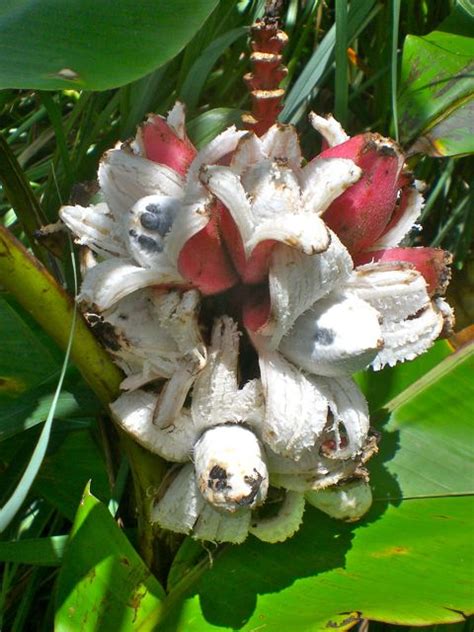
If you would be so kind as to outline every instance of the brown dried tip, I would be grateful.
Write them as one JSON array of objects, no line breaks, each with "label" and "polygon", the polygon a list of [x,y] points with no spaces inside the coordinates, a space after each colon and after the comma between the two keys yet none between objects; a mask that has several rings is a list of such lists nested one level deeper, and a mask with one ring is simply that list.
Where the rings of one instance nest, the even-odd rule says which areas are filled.
[{"label": "brown dried tip", "polygon": [[288,38],[284,32],[278,29],[278,21],[271,11],[267,11],[266,17],[255,22],[251,28],[251,46],[253,53],[249,56],[254,71],[244,75],[244,80],[250,92],[252,104],[251,113],[243,114],[242,119],[247,128],[254,131],[259,137],[265,133],[275,122],[282,108],[281,101],[284,95],[284,90],[279,88],[279,84],[287,74],[287,68],[281,63],[282,57],[281,52],[287,42]]}]

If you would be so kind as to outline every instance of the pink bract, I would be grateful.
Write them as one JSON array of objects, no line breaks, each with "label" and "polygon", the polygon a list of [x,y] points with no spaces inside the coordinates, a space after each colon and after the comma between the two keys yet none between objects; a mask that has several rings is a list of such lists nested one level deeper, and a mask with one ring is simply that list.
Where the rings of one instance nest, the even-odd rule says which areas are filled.
[{"label": "pink bract", "polygon": [[183,132],[183,138],[179,138],[174,129],[160,116],[153,116],[141,127],[141,132],[145,155],[148,159],[160,164],[166,165],[181,175],[185,175],[187,170],[197,153],[196,149]]}]

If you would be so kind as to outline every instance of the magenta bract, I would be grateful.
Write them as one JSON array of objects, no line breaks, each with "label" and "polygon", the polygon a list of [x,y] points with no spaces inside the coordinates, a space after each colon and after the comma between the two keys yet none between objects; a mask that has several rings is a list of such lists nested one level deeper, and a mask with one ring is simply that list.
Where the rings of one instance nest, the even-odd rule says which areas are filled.
[{"label": "magenta bract", "polygon": [[161,116],[153,116],[142,126],[141,130],[145,153],[147,158],[157,163],[165,165],[169,167],[181,175],[185,175],[188,168],[195,156],[197,152],[195,148],[186,136],[182,139],[178,137],[176,133]]},{"label": "magenta bract", "polygon": [[356,136],[341,144],[324,150],[320,156],[322,158],[347,158],[353,160],[363,171],[363,177],[334,201],[324,214],[324,221],[336,233],[352,255],[359,253],[372,245],[383,233],[392,218],[400,189],[400,176],[403,163],[403,158],[396,144],[392,140],[383,138],[376,134],[367,134]]}]

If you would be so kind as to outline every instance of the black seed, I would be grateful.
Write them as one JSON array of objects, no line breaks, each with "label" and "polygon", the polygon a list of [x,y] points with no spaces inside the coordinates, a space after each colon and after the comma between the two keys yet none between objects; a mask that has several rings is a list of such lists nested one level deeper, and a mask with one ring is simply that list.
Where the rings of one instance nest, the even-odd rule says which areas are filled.
[{"label": "black seed", "polygon": [[151,253],[158,252],[162,252],[163,248],[162,244],[154,239],[145,235],[138,235],[138,241],[139,245],[146,251]]},{"label": "black seed", "polygon": [[175,214],[172,208],[162,207],[160,205],[151,203],[146,206],[146,210],[140,215],[140,221],[143,227],[148,230],[157,231],[162,236],[166,235],[169,231],[173,223]]},{"label": "black seed", "polygon": [[329,345],[333,343],[336,335],[334,331],[330,329],[320,328],[316,330],[314,337],[314,342],[319,344],[325,346]]},{"label": "black seed", "polygon": [[140,216],[140,222],[142,226],[146,229],[154,231],[159,230],[161,223],[161,218],[157,215],[147,211],[144,211]]},{"label": "black seed", "polygon": [[244,479],[245,483],[251,487],[251,491],[248,495],[241,498],[236,503],[241,506],[246,506],[251,505],[257,495],[264,477],[254,468],[255,477],[251,476],[245,476]]},{"label": "black seed", "polygon": [[162,208],[157,204],[152,203],[150,204],[149,204],[145,207],[148,212],[155,215],[160,215],[162,212]]},{"label": "black seed", "polygon": [[212,467],[209,473],[208,483],[208,487],[216,491],[224,491],[228,489],[231,489],[229,485],[227,485],[227,473],[225,469],[220,466],[216,465]]}]

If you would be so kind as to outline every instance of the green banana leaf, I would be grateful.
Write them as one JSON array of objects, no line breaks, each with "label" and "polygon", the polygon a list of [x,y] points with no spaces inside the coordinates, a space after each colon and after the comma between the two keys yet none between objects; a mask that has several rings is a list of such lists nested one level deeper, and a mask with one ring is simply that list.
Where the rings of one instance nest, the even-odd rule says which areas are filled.
[{"label": "green banana leaf", "polygon": [[0,9],[0,88],[57,89],[69,88],[99,90],[120,86],[142,77],[178,54],[200,28],[217,4],[217,0],[139,0],[116,0],[112,3],[93,0],[4,0]]},{"label": "green banana leaf", "polygon": [[71,632],[79,630],[98,630],[104,631],[136,630],[150,613],[158,611],[165,592],[136,552],[107,509],[90,492],[87,486],[77,512],[63,560],[57,586],[55,626],[56,632]]}]

